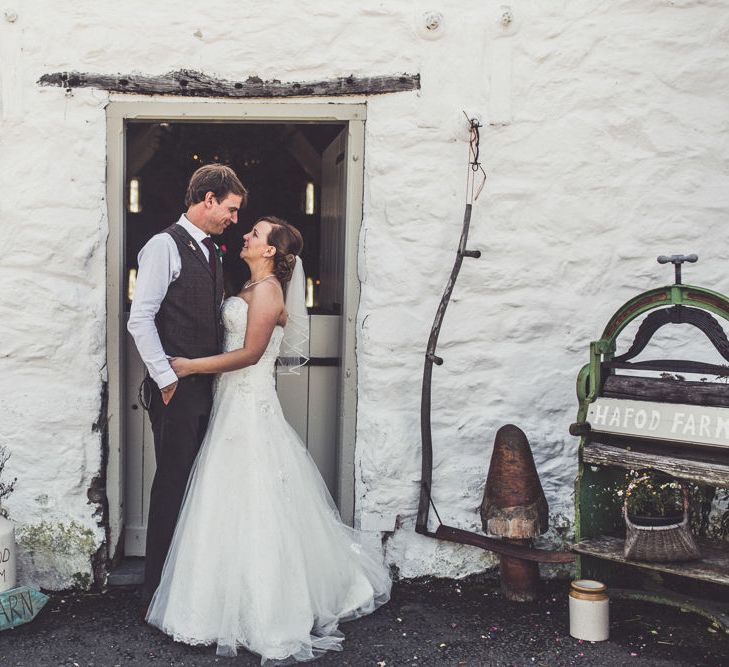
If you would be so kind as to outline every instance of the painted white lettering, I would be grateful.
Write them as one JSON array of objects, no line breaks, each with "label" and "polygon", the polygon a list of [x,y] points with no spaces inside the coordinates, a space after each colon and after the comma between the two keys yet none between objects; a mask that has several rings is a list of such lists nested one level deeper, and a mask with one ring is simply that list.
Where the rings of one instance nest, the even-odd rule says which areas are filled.
[{"label": "painted white lettering", "polygon": [[635,420],[635,425],[637,429],[644,429],[647,422],[647,413],[645,409],[640,409],[636,411]]},{"label": "painted white lettering", "polygon": [[660,424],[660,413],[656,410],[651,410],[651,415],[650,422],[648,426],[648,431],[656,431]]},{"label": "painted white lettering", "polygon": [[684,421],[685,413],[681,412],[675,412],[673,418],[673,422],[671,428],[671,433],[676,433],[677,429],[683,425]]},{"label": "painted white lettering", "polygon": [[717,416],[717,421],[716,426],[715,437],[717,440],[722,439],[725,441],[729,441],[729,418],[724,419],[720,416]]},{"label": "painted white lettering", "polygon": [[612,415],[608,426],[620,426],[620,411],[618,407],[614,407]]},{"label": "painted white lettering", "polygon": [[623,428],[627,428],[629,421],[633,419],[635,411],[633,407],[625,407],[624,411],[623,424]]},{"label": "painted white lettering", "polygon": [[592,421],[593,425],[605,425],[607,422],[607,417],[609,409],[609,406],[595,405],[595,411],[594,416]]},{"label": "painted white lettering", "polygon": [[695,419],[694,415],[689,414],[684,425],[683,430],[683,435],[688,435],[695,436],[695,430],[696,426]]},{"label": "painted white lettering", "polygon": [[711,438],[710,429],[710,417],[707,415],[701,415],[700,420],[699,432],[699,436],[704,437]]}]

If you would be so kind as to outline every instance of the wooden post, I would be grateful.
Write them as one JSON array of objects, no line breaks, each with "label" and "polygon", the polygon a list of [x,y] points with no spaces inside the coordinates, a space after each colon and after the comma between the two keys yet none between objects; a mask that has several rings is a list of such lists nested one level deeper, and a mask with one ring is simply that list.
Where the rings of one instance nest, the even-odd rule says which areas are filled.
[{"label": "wooden post", "polygon": [[[537,562],[509,556],[501,554],[500,560],[501,593],[509,600],[520,602],[533,601],[537,599],[540,581],[539,576],[539,567]],[[505,539],[504,541],[514,544],[530,547],[532,540],[528,539]]]}]

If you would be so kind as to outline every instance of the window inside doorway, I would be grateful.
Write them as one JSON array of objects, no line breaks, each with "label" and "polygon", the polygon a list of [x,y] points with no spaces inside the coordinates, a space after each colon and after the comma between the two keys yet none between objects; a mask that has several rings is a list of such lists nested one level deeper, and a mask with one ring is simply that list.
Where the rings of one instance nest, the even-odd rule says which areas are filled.
[{"label": "window inside doorway", "polygon": [[239,257],[243,235],[261,215],[274,215],[284,218],[300,230],[304,238],[303,261],[307,277],[311,314],[341,314],[341,285],[325,291],[335,297],[319,300],[325,271],[322,260],[322,250],[328,245],[322,234],[321,186],[322,182],[322,160],[326,150],[345,128],[345,123],[265,123],[126,121],[126,265],[125,278],[126,310],[130,306],[137,266],[137,255],[147,240],[177,220],[184,209],[185,188],[193,171],[204,164],[220,162],[233,168],[249,191],[249,205],[240,212],[238,225],[232,225],[214,241],[224,250],[223,261],[227,294],[236,294],[249,276],[247,266]]}]

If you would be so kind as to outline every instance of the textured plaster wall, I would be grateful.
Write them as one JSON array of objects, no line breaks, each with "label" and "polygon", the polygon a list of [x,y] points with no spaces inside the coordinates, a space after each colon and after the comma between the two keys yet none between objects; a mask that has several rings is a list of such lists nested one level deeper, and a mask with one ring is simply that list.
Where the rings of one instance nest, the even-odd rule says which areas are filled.
[{"label": "textured plaster wall", "polygon": [[[105,106],[113,97],[99,90],[42,88],[35,83],[44,72],[67,71],[157,74],[184,67],[231,79],[317,80],[344,75],[421,73],[422,91],[369,98],[366,130],[364,215],[359,251],[362,294],[358,319],[358,411],[356,497],[359,521],[369,529],[399,528],[387,539],[388,557],[404,577],[431,574],[460,576],[492,566],[494,560],[474,549],[443,544],[413,534],[420,465],[419,410],[423,353],[435,310],[453,262],[463,214],[467,151],[464,111],[483,120],[481,156],[490,178],[473,212],[471,245],[484,251],[483,259],[466,261],[445,320],[438,351],[447,362],[433,373],[434,498],[445,522],[474,530],[494,434],[502,423],[516,422],[529,436],[544,487],[557,525],[571,529],[577,442],[566,431],[576,412],[574,381],[589,346],[615,308],[642,289],[670,281],[670,272],[653,261],[658,253],[694,251],[702,260],[684,271],[691,282],[728,292],[722,231],[728,208],[729,13],[726,1],[512,2],[506,15],[501,2],[462,0],[455,2],[215,2],[184,6],[172,1],[103,3],[81,0],[62,6],[50,0],[9,0],[0,6],[0,228],[7,245],[0,261],[0,394],[3,408],[0,442],[13,450],[7,473],[18,477],[17,491],[6,505],[19,526],[24,576],[50,588],[87,584],[93,555],[105,538],[97,504],[88,502],[87,491],[102,466],[101,436],[97,429],[105,371],[105,244],[107,236]],[[443,14],[440,29],[428,33],[423,15],[430,10]]]}]

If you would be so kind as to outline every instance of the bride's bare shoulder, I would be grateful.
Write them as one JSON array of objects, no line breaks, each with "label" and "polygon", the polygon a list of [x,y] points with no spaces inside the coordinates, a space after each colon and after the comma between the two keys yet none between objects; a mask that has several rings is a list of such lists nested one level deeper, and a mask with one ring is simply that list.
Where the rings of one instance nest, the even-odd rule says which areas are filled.
[{"label": "bride's bare shoulder", "polygon": [[264,303],[274,305],[281,305],[283,308],[284,301],[283,292],[280,283],[276,280],[265,280],[255,285],[249,287],[244,291],[246,295],[246,299],[250,304],[254,303]]},{"label": "bride's bare shoulder", "polygon": [[259,294],[283,294],[282,288],[278,280],[274,278],[268,278],[248,288],[252,293]]}]

